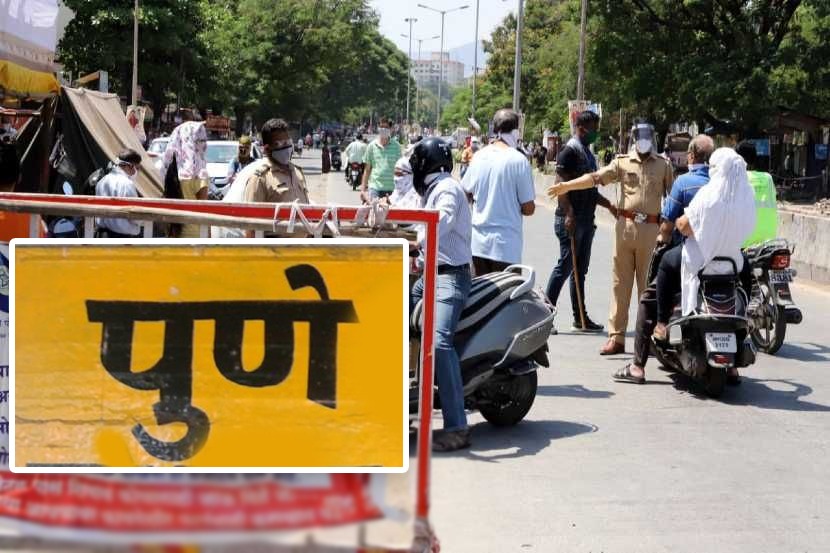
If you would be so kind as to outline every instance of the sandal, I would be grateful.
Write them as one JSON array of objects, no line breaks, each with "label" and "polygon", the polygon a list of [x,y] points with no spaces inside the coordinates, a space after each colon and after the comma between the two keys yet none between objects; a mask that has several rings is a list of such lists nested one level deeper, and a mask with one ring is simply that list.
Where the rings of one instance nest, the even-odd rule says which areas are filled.
[{"label": "sandal", "polygon": [[638,384],[645,384],[646,380],[644,376],[639,377],[632,375],[630,369],[631,365],[629,364],[623,367],[615,372],[612,376],[614,380],[618,382]]},{"label": "sandal", "polygon": [[660,327],[656,327],[652,335],[652,341],[662,344],[668,344],[668,327],[661,331],[657,329]]},{"label": "sandal", "polygon": [[466,448],[471,446],[470,434],[470,430],[466,428],[461,430],[441,431],[434,433],[432,447],[433,451],[438,452],[448,452]]}]

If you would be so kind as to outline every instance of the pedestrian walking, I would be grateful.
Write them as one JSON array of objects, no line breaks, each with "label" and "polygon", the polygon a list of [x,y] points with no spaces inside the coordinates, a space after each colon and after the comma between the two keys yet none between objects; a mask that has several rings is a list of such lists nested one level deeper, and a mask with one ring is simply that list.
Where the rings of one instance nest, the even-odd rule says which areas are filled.
[{"label": "pedestrian walking", "polygon": [[523,243],[522,228],[522,216],[531,216],[535,210],[535,191],[530,163],[524,153],[517,150],[519,135],[519,116],[513,109],[501,109],[494,116],[494,130],[499,138],[495,142],[479,151],[475,156],[461,183],[463,188],[472,201],[472,251],[475,276],[500,271],[512,264],[520,263]]},{"label": "pedestrian walking", "polygon": [[368,145],[364,159],[365,165],[362,182],[361,195],[362,200],[367,202],[389,196],[394,190],[394,168],[396,163],[401,156],[401,147],[397,139],[392,137],[389,122],[385,119],[380,122],[378,130],[378,137]]}]

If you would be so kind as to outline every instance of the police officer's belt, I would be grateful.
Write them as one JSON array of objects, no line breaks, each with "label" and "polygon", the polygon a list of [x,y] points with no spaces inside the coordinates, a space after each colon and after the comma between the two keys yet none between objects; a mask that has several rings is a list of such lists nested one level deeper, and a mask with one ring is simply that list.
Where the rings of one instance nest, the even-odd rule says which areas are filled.
[{"label": "police officer's belt", "polygon": [[649,215],[639,212],[620,209],[618,212],[619,216],[629,219],[638,223],[654,224],[658,224],[660,221],[660,215]]}]

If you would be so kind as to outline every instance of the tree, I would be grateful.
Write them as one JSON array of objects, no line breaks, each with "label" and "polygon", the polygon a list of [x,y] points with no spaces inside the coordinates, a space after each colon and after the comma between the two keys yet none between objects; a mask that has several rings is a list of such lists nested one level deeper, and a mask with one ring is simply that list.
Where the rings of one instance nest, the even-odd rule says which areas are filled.
[{"label": "tree", "polygon": [[[138,60],[139,83],[142,88],[143,97],[150,102],[158,117],[167,99],[167,94],[194,93],[204,81],[204,51],[198,37],[202,21],[198,3],[191,0],[142,0],[139,11],[140,33]],[[76,75],[105,69],[110,75],[111,90],[129,99],[131,95],[133,56],[133,14],[134,2],[130,0],[65,0],[65,5],[76,13],[58,46],[58,58],[67,70]]]},{"label": "tree", "polygon": [[[826,0],[697,0],[692,2],[641,0],[618,0],[600,4],[592,61],[603,77],[606,91],[614,86],[622,100],[663,123],[691,120],[716,124],[729,119],[749,133],[758,131],[784,100],[795,106],[815,107],[826,89],[809,71],[814,68],[819,79],[827,76],[826,64],[823,72],[813,56],[826,54],[830,37],[826,30],[828,8]],[[821,22],[825,32],[819,32]]]}]

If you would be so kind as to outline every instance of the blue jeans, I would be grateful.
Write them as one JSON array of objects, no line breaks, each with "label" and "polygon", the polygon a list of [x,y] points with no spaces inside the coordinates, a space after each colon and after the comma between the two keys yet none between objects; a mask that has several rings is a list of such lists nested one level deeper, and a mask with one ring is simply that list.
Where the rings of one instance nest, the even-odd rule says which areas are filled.
[{"label": "blue jeans", "polygon": [[[470,268],[467,267],[437,275],[435,321],[435,368],[445,430],[459,430],[467,428],[467,422],[464,401],[463,385],[459,358],[453,344],[455,332],[465,301],[469,294],[471,283]],[[423,296],[424,285],[422,277],[413,286],[410,296],[410,304],[413,308]]]},{"label": "blue jeans", "polygon": [[[555,306],[566,280],[572,276],[573,268],[573,257],[571,249],[571,238],[565,227],[565,217],[555,216],[554,230],[560,245],[560,255],[559,260],[548,281],[546,292],[550,302]],[[580,293],[585,303],[585,281],[587,276],[596,228],[592,221],[577,221],[574,236],[578,266]],[[578,301],[574,279],[570,278],[570,292],[574,321],[580,321]]]}]

